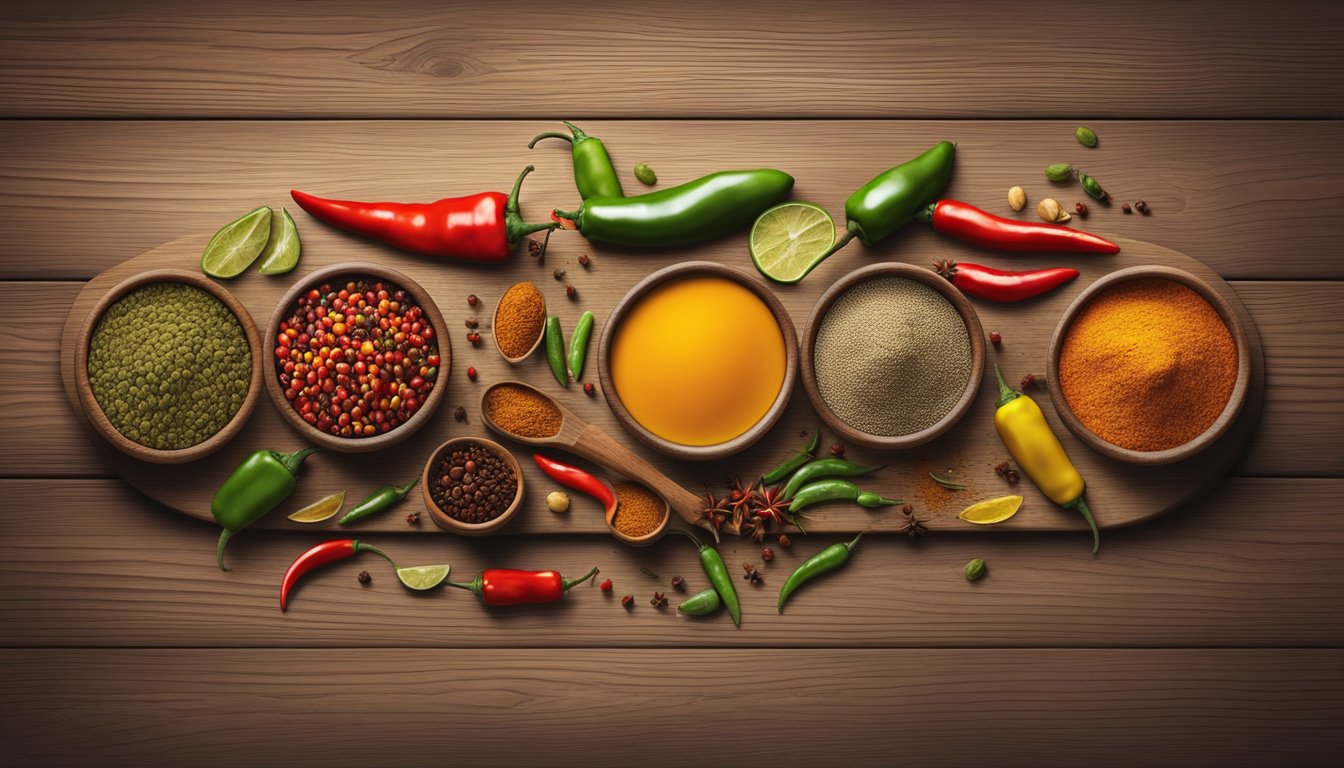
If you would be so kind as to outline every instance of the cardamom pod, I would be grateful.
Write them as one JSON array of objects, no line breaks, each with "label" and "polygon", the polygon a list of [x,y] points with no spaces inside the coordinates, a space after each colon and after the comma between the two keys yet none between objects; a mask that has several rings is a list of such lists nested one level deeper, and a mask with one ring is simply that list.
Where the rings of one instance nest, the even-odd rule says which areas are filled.
[{"label": "cardamom pod", "polygon": [[1047,166],[1045,170],[1045,175],[1049,181],[1058,182],[1067,180],[1073,174],[1073,166],[1068,163],[1058,163]]},{"label": "cardamom pod", "polygon": [[1097,134],[1091,129],[1087,127],[1078,127],[1075,132],[1075,136],[1079,143],[1086,147],[1093,148],[1097,146],[1098,142]]},{"label": "cardamom pod", "polygon": [[1020,186],[1012,186],[1008,192],[1008,202],[1013,211],[1021,211],[1024,207],[1027,201],[1027,196],[1024,189]]},{"label": "cardamom pod", "polygon": [[634,168],[634,174],[641,183],[651,186],[657,184],[657,176],[653,169],[645,163],[640,162]]},{"label": "cardamom pod", "polygon": [[969,581],[975,581],[984,575],[986,571],[986,562],[982,559],[976,558],[967,563],[964,570],[965,578]]},{"label": "cardamom pod", "polygon": [[1098,200],[1105,200],[1106,194],[1101,185],[1092,177],[1086,174],[1079,172],[1079,180],[1085,191],[1092,197]]}]

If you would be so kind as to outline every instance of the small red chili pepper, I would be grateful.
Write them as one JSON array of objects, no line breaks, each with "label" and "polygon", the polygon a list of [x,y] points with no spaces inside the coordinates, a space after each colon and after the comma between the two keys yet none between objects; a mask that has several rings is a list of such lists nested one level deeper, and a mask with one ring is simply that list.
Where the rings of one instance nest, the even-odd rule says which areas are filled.
[{"label": "small red chili pepper", "polygon": [[280,594],[280,606],[283,611],[287,609],[288,596],[296,582],[305,574],[319,567],[335,562],[351,558],[362,552],[372,552],[392,562],[391,558],[376,547],[351,539],[337,539],[320,543],[300,555],[289,567],[283,577]]},{"label": "small red chili pepper", "polygon": [[506,569],[486,569],[473,581],[468,583],[446,582],[451,586],[472,591],[487,605],[500,606],[554,602],[562,598],[569,589],[593,577],[599,570],[595,567],[579,579],[563,577],[555,570],[529,571]]},{"label": "small red chili pepper", "polygon": [[557,223],[526,223],[519,213],[518,194],[522,181],[534,168],[529,166],[518,177],[509,196],[494,191],[454,198],[445,198],[432,203],[359,202],[320,198],[298,190],[291,190],[291,197],[308,213],[326,223],[379,240],[400,249],[424,255],[446,257],[478,262],[495,262],[507,259],[520,239],[532,232],[559,228]]},{"label": "small red chili pepper", "polygon": [[1071,268],[1053,268],[1025,271],[1007,271],[970,263],[941,260],[935,263],[935,270],[942,276],[967,295],[991,301],[1006,302],[1020,301],[1046,293],[1076,278],[1079,274],[1078,270]]},{"label": "small red chili pepper", "polygon": [[920,220],[930,224],[937,231],[981,248],[998,251],[1013,252],[1029,251],[1104,254],[1113,254],[1120,251],[1119,245],[1087,232],[1051,224],[1026,222],[996,216],[963,202],[952,200],[941,200],[928,206],[916,215]]},{"label": "small red chili pepper", "polygon": [[591,474],[577,467],[560,462],[538,453],[533,456],[534,461],[547,475],[560,484],[593,497],[603,504],[604,511],[613,508],[617,502],[615,494],[604,482]]}]

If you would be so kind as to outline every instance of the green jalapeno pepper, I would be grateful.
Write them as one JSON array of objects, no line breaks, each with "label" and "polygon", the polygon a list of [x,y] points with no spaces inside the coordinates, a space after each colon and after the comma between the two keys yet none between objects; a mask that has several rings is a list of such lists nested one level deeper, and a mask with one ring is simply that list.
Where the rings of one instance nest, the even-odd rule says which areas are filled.
[{"label": "green jalapeno pepper", "polygon": [[568,376],[566,370],[563,333],[561,327],[559,317],[552,315],[547,318],[545,326],[545,339],[546,353],[549,366],[554,376],[563,388],[568,386]]},{"label": "green jalapeno pepper", "polygon": [[811,439],[803,450],[786,459],[762,476],[762,483],[766,485],[773,485],[783,480],[796,470],[809,462],[813,459],[818,448],[821,432],[820,427],[813,432]]},{"label": "green jalapeno pepper", "polygon": [[785,485],[783,491],[783,498],[790,499],[808,482],[819,479],[833,477],[851,477],[865,475],[878,470],[883,467],[861,465],[838,458],[827,458],[815,460],[804,465],[795,472]]},{"label": "green jalapeno pepper", "polygon": [[800,488],[790,502],[790,511],[796,513],[802,509],[817,503],[835,500],[845,500],[854,501],[866,508],[875,508],[900,504],[900,500],[886,498],[876,493],[864,491],[851,481],[836,478],[813,481]]},{"label": "green jalapeno pepper", "polygon": [[377,490],[358,504],[339,521],[339,525],[344,526],[389,508],[401,501],[418,482],[421,478],[417,477],[405,485],[390,485]]},{"label": "green jalapeno pepper", "polygon": [[307,457],[319,449],[307,448],[287,454],[262,449],[253,453],[224,481],[213,498],[211,508],[214,518],[223,528],[217,546],[217,561],[221,570],[230,571],[224,564],[223,555],[227,542],[235,533],[262,518],[276,507],[294,491],[300,466]]},{"label": "green jalapeno pepper", "polygon": [[594,324],[593,312],[585,311],[578,321],[571,336],[567,360],[570,373],[575,381],[579,381],[584,368],[585,358]]},{"label": "green jalapeno pepper", "polygon": [[713,548],[703,544],[694,536],[688,532],[683,531],[698,548],[702,567],[714,588],[728,609],[735,625],[740,625],[740,604],[731,577],[723,560],[719,553]]},{"label": "green jalapeno pepper", "polygon": [[851,195],[846,202],[847,229],[845,233],[828,252],[828,256],[843,247],[856,235],[865,246],[871,246],[909,223],[920,210],[936,200],[951,178],[956,146],[947,141],[942,141],[920,155],[877,176]]},{"label": "green jalapeno pepper", "polygon": [[537,142],[545,138],[563,139],[571,144],[574,177],[577,189],[584,200],[595,197],[623,197],[623,190],[616,172],[603,142],[595,137],[590,136],[569,121],[561,121],[572,132],[572,136],[556,131],[549,131],[538,134],[527,145],[531,150]]},{"label": "green jalapeno pepper", "polygon": [[777,611],[782,614],[784,604],[798,587],[816,577],[839,568],[849,560],[851,552],[864,534],[860,533],[849,543],[838,543],[826,548],[803,563],[789,576],[780,591],[777,603]]},{"label": "green jalapeno pepper", "polygon": [[718,172],[681,185],[633,197],[595,197],[585,199],[577,211],[555,210],[553,216],[573,221],[582,235],[593,241],[636,247],[660,247],[683,246],[714,239],[746,227],[763,211],[784,199],[793,187],[794,179],[789,174],[773,169]]},{"label": "green jalapeno pepper", "polygon": [[714,612],[723,604],[716,589],[710,588],[699,593],[678,604],[677,611],[684,614],[694,616],[703,616]]}]

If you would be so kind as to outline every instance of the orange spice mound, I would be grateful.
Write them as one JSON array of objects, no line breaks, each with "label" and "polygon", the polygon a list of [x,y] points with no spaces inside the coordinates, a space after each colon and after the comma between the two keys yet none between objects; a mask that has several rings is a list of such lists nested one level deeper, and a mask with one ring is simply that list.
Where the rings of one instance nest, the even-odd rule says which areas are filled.
[{"label": "orange spice mound", "polygon": [[512,384],[502,384],[491,389],[485,398],[484,409],[489,419],[510,434],[526,437],[539,438],[550,437],[558,434],[563,422],[563,415],[557,406],[547,398],[531,390]]},{"label": "orange spice mound", "polygon": [[622,533],[633,538],[637,538],[652,533],[661,524],[666,513],[666,509],[662,499],[643,485],[629,482],[615,482],[614,486],[618,501],[617,511],[613,519],[613,525]]},{"label": "orange spice mound", "polygon": [[1060,353],[1059,383],[1071,409],[1086,427],[1108,442],[1136,451],[1159,451],[1181,446],[1204,432],[1221,414],[1231,395],[1237,375],[1238,354],[1232,334],[1213,307],[1191,288],[1163,278],[1128,281],[1098,295],[1080,312],[1065,337]]},{"label": "orange spice mound", "polygon": [[508,289],[502,297],[497,307],[494,328],[497,344],[502,354],[509,358],[520,358],[530,350],[541,335],[545,325],[545,300],[540,292],[532,282],[521,282]]}]

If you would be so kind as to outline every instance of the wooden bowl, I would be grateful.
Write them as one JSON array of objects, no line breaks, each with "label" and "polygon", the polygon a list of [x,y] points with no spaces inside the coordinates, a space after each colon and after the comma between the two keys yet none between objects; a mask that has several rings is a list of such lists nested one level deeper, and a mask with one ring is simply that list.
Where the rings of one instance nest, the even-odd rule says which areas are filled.
[{"label": "wooden bowl", "polygon": [[[427,291],[417,283],[398,271],[369,263],[352,262],[335,265],[315,271],[294,284],[277,305],[267,326],[265,348],[268,370],[264,378],[268,394],[284,420],[310,442],[335,452],[360,453],[376,451],[396,444],[408,438],[428,423],[443,398],[451,365],[451,347],[446,322]],[[339,276],[370,277],[388,281],[407,291],[415,300],[434,329],[441,362],[435,385],[427,399],[409,420],[388,432],[365,438],[345,438],[324,432],[304,421],[286,398],[274,369],[276,340],[280,325],[301,294],[325,281]]]},{"label": "wooden bowl", "polygon": [[[805,391],[823,422],[847,441],[874,448],[891,450],[912,448],[926,443],[940,436],[958,422],[969,409],[978,393],[983,374],[985,351],[984,333],[977,314],[967,298],[948,281],[932,270],[903,263],[892,262],[871,265],[851,272],[835,282],[821,295],[810,315],[803,335],[801,368]],[[951,410],[939,421],[922,430],[907,435],[893,436],[876,435],[862,431],[844,422],[835,414],[822,396],[817,385],[814,358],[816,338],[823,320],[835,302],[849,289],[863,282],[877,277],[902,277],[929,286],[949,301],[964,322],[969,338],[971,353],[971,372],[961,396]]]},{"label": "wooden bowl", "polygon": [[[511,364],[520,364],[535,353],[545,337],[545,324],[544,320],[538,334],[532,345],[520,357],[511,357],[505,354],[499,344],[498,328],[499,324],[499,308],[503,297],[501,293],[501,301],[496,303],[495,311],[492,317],[492,334],[497,351],[505,361]],[[542,307],[544,316],[546,307],[544,294],[542,294]],[[505,290],[511,290],[513,286]]]},{"label": "wooden bowl", "polygon": [[[81,327],[75,358],[74,370],[76,390],[82,409],[95,430],[112,445],[128,455],[150,463],[171,464],[191,462],[212,454],[234,437],[246,423],[254,408],[262,386],[262,347],[256,326],[244,305],[220,285],[198,273],[166,268],[147,271],[130,277],[107,292],[95,305]],[[90,342],[98,323],[112,304],[137,288],[159,282],[181,283],[201,289],[222,302],[234,315],[242,326],[252,358],[248,391],[239,409],[219,432],[202,442],[184,449],[164,450],[147,447],[124,437],[110,422],[94,396],[88,374],[88,351]]]},{"label": "wooden bowl", "polygon": [[[444,442],[432,452],[422,472],[420,486],[424,503],[433,520],[441,529],[468,536],[481,536],[491,534],[506,524],[517,512],[524,496],[524,478],[519,463],[511,453],[497,442],[481,437],[459,437]],[[444,453],[458,446],[472,443],[481,445],[505,460],[517,477],[518,483],[517,491],[511,503],[501,515],[487,522],[476,524],[463,522],[449,516],[441,510],[433,500],[430,490],[434,468]]]},{"label": "wooden bowl", "polygon": [[[599,343],[597,365],[603,394],[624,429],[649,447],[675,458],[693,460],[713,460],[736,454],[758,441],[781,417],[792,394],[797,373],[798,358],[796,330],[785,307],[765,284],[740,270],[712,262],[692,261],[674,265],[652,273],[637,284],[618,302],[604,325]],[[774,317],[783,337],[785,352],[785,374],[777,397],[763,417],[745,432],[726,442],[707,446],[692,446],[676,443],[653,433],[637,421],[622,403],[613,381],[610,357],[611,345],[620,328],[624,315],[653,290],[669,282],[690,276],[713,276],[727,278],[747,288],[763,301]]]},{"label": "wooden bowl", "polygon": [[[1114,272],[1099,279],[1079,294],[1065,311],[1055,329],[1049,346],[1047,362],[1047,386],[1056,411],[1066,426],[1081,440],[1099,453],[1122,462],[1144,465],[1170,464],[1191,457],[1208,447],[1226,432],[1240,412],[1249,388],[1251,369],[1251,353],[1246,332],[1237,314],[1219,293],[1199,278],[1185,271],[1165,266],[1153,265],[1131,267]],[[1064,395],[1059,379],[1059,359],[1064,339],[1078,315],[1092,300],[1103,292],[1125,282],[1152,278],[1166,279],[1191,288],[1212,306],[1231,333],[1238,355],[1238,369],[1232,392],[1222,412],[1204,432],[1183,445],[1161,451],[1140,451],[1122,447],[1105,440],[1086,427],[1073,411]]]}]

